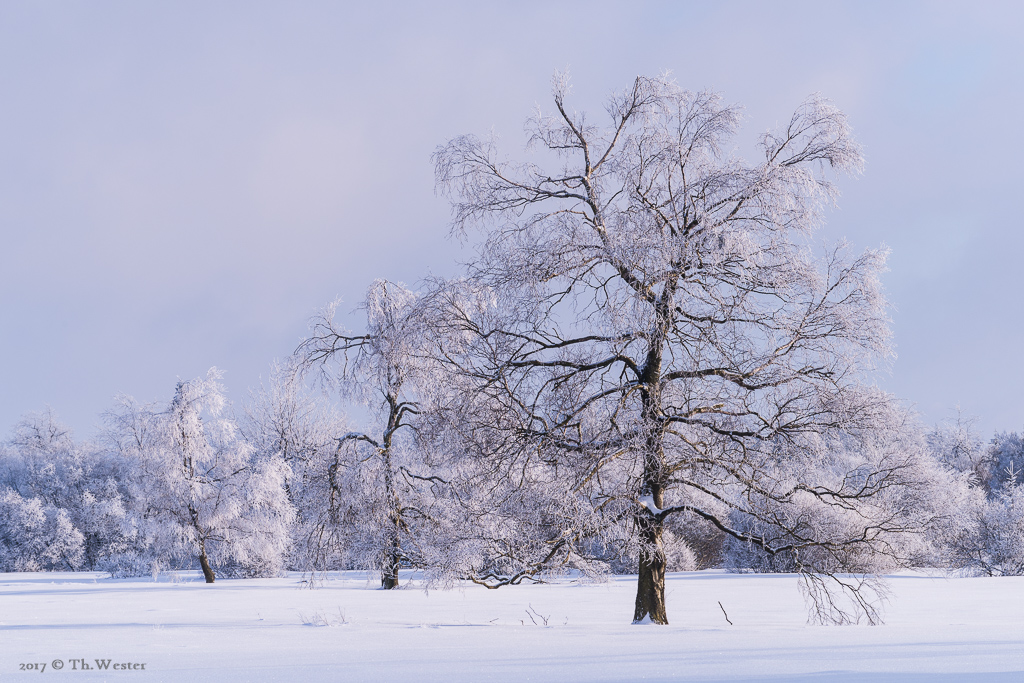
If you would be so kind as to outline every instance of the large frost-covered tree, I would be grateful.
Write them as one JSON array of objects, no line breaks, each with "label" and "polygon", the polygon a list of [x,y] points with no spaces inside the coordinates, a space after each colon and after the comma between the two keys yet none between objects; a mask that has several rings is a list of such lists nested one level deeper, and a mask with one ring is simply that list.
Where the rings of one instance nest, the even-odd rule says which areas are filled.
[{"label": "large frost-covered tree", "polygon": [[[684,91],[667,78],[637,78],[630,88],[609,98],[605,126],[567,107],[568,79],[556,75],[553,116],[538,112],[526,125],[535,162],[512,161],[500,155],[494,138],[458,137],[439,148],[435,156],[438,187],[452,198],[455,233],[482,226],[485,236],[464,285],[493,300],[489,315],[453,306],[445,314],[462,335],[476,336],[476,348],[450,364],[472,379],[488,402],[508,408],[502,419],[519,447],[503,445],[488,456],[518,463],[507,470],[562,483],[563,507],[602,515],[608,529],[627,529],[639,552],[635,621],[666,623],[664,528],[672,514],[706,521],[729,537],[769,555],[791,557],[795,568],[809,578],[832,576],[872,618],[857,583],[843,583],[837,572],[852,567],[848,558],[895,550],[890,538],[919,524],[902,497],[889,495],[904,482],[914,456],[871,446],[874,426],[895,421],[891,398],[871,386],[868,373],[891,354],[886,304],[878,279],[886,254],[816,246],[809,237],[836,196],[830,172],[858,172],[863,162],[844,115],[821,96],[809,98],[781,128],[760,138],[760,159],[749,164],[730,152],[740,113],[714,93]],[[572,553],[567,534],[548,528],[552,542]],[[808,583],[812,596],[822,596],[815,580]]]}]

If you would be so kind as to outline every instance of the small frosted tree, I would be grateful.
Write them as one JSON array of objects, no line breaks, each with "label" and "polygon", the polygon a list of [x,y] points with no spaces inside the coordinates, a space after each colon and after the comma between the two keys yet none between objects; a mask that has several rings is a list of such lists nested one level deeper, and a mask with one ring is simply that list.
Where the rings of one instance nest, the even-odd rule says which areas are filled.
[{"label": "small frosted tree", "polygon": [[280,571],[288,548],[288,531],[294,512],[285,492],[286,466],[279,456],[269,455],[261,460],[254,459],[251,447],[240,438],[235,421],[224,415],[226,405],[217,370],[211,369],[206,378],[178,382],[174,398],[165,409],[138,405],[126,398],[120,410],[110,415],[112,438],[136,463],[136,498],[149,524],[149,540],[157,560],[196,559],[208,584],[215,581],[215,566],[231,574],[272,575]]}]

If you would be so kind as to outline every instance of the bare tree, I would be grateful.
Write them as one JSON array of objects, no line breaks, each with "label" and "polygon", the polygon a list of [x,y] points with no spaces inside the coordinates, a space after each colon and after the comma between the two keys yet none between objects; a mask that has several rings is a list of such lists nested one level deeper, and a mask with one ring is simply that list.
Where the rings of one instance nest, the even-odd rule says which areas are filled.
[{"label": "bare tree", "polygon": [[[415,510],[404,506],[400,493],[404,454],[408,447],[408,439],[402,440],[410,426],[410,419],[419,413],[415,396],[422,355],[415,351],[415,335],[410,314],[416,296],[401,285],[379,280],[370,285],[363,307],[367,315],[366,334],[354,334],[340,327],[334,320],[336,305],[331,306],[313,323],[313,334],[297,350],[298,361],[307,368],[321,367],[335,380],[345,397],[371,408],[376,430],[349,432],[338,438],[334,469],[330,471],[331,501],[334,506],[334,494],[347,497],[349,506],[359,498],[362,505],[355,523],[365,528],[358,542],[365,546],[365,559],[381,569],[383,587],[389,590],[399,586],[399,568],[409,560],[402,544],[403,531],[407,528],[406,513]],[[382,519],[374,521],[376,512],[382,513]]]},{"label": "bare tree", "polygon": [[[640,558],[634,622],[667,623],[663,537],[666,519],[675,514],[705,520],[723,533],[770,555],[795,558],[794,568],[809,577],[808,594],[822,604],[821,577],[856,568],[852,552],[898,554],[891,537],[918,523],[892,492],[908,483],[913,457],[886,449],[859,448],[878,425],[893,420],[892,399],[870,386],[869,372],[891,355],[886,303],[878,280],[886,253],[874,250],[852,257],[843,246],[823,250],[808,239],[837,194],[828,171],[859,172],[863,162],[844,115],[821,96],[810,97],[780,130],[763,135],[758,163],[749,164],[726,152],[740,115],[712,92],[685,92],[667,78],[636,78],[631,88],[607,100],[608,125],[600,127],[567,106],[568,79],[558,74],[554,84],[554,115],[537,114],[526,123],[534,162],[513,162],[499,155],[494,138],[458,137],[436,150],[437,187],[453,199],[453,230],[461,236],[477,225],[486,231],[464,284],[493,302],[490,314],[452,304],[443,316],[451,329],[477,340],[449,365],[476,381],[477,391],[508,411],[502,418],[518,447],[495,449],[489,457],[516,459],[522,473],[535,468],[558,474],[564,491],[615,528],[629,527]],[[870,608],[859,583],[845,583],[856,608]],[[834,457],[827,444],[841,436],[847,443],[842,459]],[[846,612],[824,608],[825,618],[844,620]],[[810,511],[833,523],[808,523]]]}]

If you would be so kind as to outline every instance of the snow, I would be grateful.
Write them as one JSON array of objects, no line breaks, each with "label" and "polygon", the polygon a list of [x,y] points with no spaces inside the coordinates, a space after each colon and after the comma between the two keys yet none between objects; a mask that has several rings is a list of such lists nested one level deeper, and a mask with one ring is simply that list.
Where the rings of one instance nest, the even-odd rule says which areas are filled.
[{"label": "snow", "polygon": [[[338,574],[314,590],[305,589],[301,574],[267,580],[220,580],[208,586],[195,571],[152,579],[112,580],[99,573],[0,573],[0,680],[265,681],[625,681],[796,682],[900,681],[1015,681],[1024,679],[1024,577],[952,578],[915,573],[891,577],[892,596],[883,626],[810,626],[795,576],[787,575],[739,575],[707,571],[670,574],[666,589],[671,625],[640,627],[631,624],[636,577],[616,577],[604,584],[565,582],[488,590],[472,584],[452,591],[379,590],[364,572]],[[145,670],[72,671],[72,658],[94,666],[96,658],[145,665]],[[46,671],[20,671],[19,664],[47,663]],[[61,671],[51,669],[55,658],[65,662]]]},{"label": "snow", "polygon": [[638,498],[638,503],[643,507],[647,508],[652,514],[656,516],[662,513],[664,510],[658,507],[654,501],[653,496],[648,494]]}]

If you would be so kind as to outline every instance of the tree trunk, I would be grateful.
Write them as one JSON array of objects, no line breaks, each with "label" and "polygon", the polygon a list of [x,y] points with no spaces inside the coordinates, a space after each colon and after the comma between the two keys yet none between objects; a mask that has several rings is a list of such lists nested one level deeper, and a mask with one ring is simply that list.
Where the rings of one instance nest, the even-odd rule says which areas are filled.
[{"label": "tree trunk", "polygon": [[200,563],[206,583],[214,583],[215,579],[215,576],[208,560],[204,545],[201,544],[199,558]]},{"label": "tree trunk", "polygon": [[[661,410],[661,383],[662,343],[667,323],[659,327],[651,342],[641,376],[642,420],[648,431],[645,445],[643,479],[640,495],[648,498],[658,511],[664,507],[664,492],[665,476],[662,415]],[[638,571],[638,584],[633,623],[649,622],[668,625],[665,597],[666,558],[662,540],[664,520],[657,512],[645,506],[636,512],[636,522],[641,548]],[[671,302],[671,291],[667,287],[658,308],[662,321],[667,320],[670,315],[665,309],[665,301]]]},{"label": "tree trunk", "polygon": [[398,588],[399,584],[399,552],[397,530],[395,530],[389,554],[387,558],[387,564],[382,573],[382,587],[385,589],[391,589]]},{"label": "tree trunk", "polygon": [[393,468],[391,448],[391,436],[397,428],[399,420],[398,402],[397,397],[389,396],[388,400],[391,406],[387,434],[384,440],[384,447],[381,454],[383,458],[384,470],[385,498],[389,509],[387,535],[387,553],[382,571],[382,588],[387,589],[396,589],[399,585],[399,577],[398,573],[401,555],[400,537],[401,515],[401,507],[395,482],[395,474]]},{"label": "tree trunk", "polygon": [[389,490],[392,494],[391,498],[392,508],[389,516],[388,541],[387,554],[385,558],[385,565],[382,570],[382,588],[387,589],[394,589],[399,587],[399,569],[401,553],[399,531],[400,521],[399,512],[397,508],[397,496],[393,492],[393,481],[389,470],[386,476]]},{"label": "tree trunk", "polygon": [[633,623],[643,623],[648,620],[657,624],[668,625],[665,598],[666,558],[662,542],[663,523],[651,514],[642,513],[640,533],[644,548],[641,552],[638,573],[638,584]]}]

